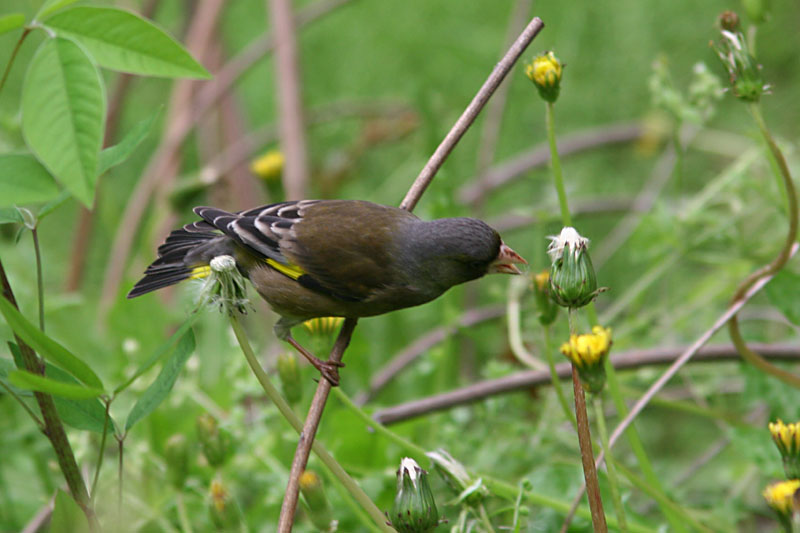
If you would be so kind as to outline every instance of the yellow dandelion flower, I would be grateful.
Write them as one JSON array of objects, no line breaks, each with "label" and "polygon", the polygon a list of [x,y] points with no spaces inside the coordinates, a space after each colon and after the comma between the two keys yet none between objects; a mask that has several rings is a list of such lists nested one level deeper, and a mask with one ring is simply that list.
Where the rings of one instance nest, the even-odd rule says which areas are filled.
[{"label": "yellow dandelion flower", "polygon": [[310,333],[322,335],[334,333],[340,327],[344,320],[344,317],[317,317],[303,322],[303,325]]},{"label": "yellow dandelion flower", "polygon": [[782,456],[784,468],[787,477],[792,478],[800,477],[800,422],[786,424],[778,418],[777,422],[769,423],[768,427],[773,440]]},{"label": "yellow dandelion flower", "polygon": [[277,179],[281,174],[284,163],[284,155],[278,150],[271,150],[252,161],[250,168],[253,173],[266,180]]},{"label": "yellow dandelion flower", "polygon": [[543,99],[549,102],[554,102],[558,97],[563,70],[563,66],[560,61],[556,58],[553,52],[549,51],[539,55],[525,66],[525,72],[527,76],[536,86]]},{"label": "yellow dandelion flower", "polygon": [[790,516],[794,510],[795,504],[795,495],[800,488],[800,479],[791,480],[773,483],[765,488],[762,494],[769,506],[777,513],[782,516]]},{"label": "yellow dandelion flower", "polygon": [[561,346],[560,350],[578,369],[584,389],[593,393],[598,393],[602,390],[605,383],[605,370],[603,364],[612,344],[611,335],[611,329],[598,326],[594,326],[591,334],[572,335],[569,341]]}]

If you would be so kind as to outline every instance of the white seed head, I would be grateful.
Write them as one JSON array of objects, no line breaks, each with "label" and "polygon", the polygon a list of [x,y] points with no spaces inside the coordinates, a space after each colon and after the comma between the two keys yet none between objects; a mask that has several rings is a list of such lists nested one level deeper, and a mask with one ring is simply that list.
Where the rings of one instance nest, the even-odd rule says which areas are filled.
[{"label": "white seed head", "polygon": [[586,249],[589,243],[589,239],[583,237],[572,227],[563,227],[560,235],[547,236],[551,241],[547,251],[551,258],[551,261],[555,261],[563,255],[565,247],[566,248],[576,254],[581,250]]},{"label": "white seed head", "polygon": [[236,261],[232,256],[228,255],[221,255],[213,258],[210,262],[210,266],[213,271],[219,273],[229,272],[233,271],[236,267]]},{"label": "white seed head", "polygon": [[401,475],[405,475],[406,471],[408,476],[414,485],[416,485],[419,474],[422,472],[422,469],[414,459],[408,457],[404,457],[401,461],[400,469]]}]

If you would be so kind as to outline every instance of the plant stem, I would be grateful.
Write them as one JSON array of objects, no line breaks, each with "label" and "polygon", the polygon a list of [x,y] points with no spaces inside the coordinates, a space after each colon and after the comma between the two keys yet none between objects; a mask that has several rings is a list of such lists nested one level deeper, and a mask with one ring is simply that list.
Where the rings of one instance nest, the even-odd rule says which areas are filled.
[{"label": "plant stem", "polygon": [[391,441],[405,449],[408,453],[416,455],[420,458],[427,458],[425,450],[407,439],[390,430],[383,425],[377,422],[351,400],[347,394],[342,391],[340,387],[336,387],[332,389],[334,395],[361,420],[368,426]]},{"label": "plant stem", "polygon": [[[78,466],[61,419],[59,416],[52,395],[34,391],[34,396],[39,406],[44,426],[43,432],[50,442],[56,455],[59,466],[64,476],[73,498],[86,515],[91,531],[99,531],[100,527],[90,501],[86,486]],[[31,347],[15,334],[15,339],[19,347],[25,367],[30,372],[43,375],[45,367],[43,362]],[[2,286],[2,296],[18,309],[17,303],[2,263],[0,260],[0,282]]]},{"label": "plant stem", "polygon": [[481,503],[478,508],[480,518],[484,526],[489,533],[496,533],[493,527],[485,509],[484,505]]},{"label": "plant stem", "polygon": [[43,278],[41,252],[38,236],[38,231],[36,227],[32,227],[31,231],[35,254],[37,280],[38,302],[39,325],[42,332],[45,331],[44,305],[44,295]]},{"label": "plant stem", "polygon": [[[280,394],[259,363],[237,316],[233,315],[230,319],[233,330],[248,363],[267,396],[275,405],[283,416],[298,433],[302,433],[303,423]],[[386,533],[393,533],[392,529],[385,524],[386,519],[384,515],[351,477],[344,470],[319,442],[313,441],[312,449],[329,470],[348,491],[351,495],[369,514],[381,530]]]},{"label": "plant stem", "polygon": [[100,444],[96,468],[91,488],[90,495],[93,502],[95,501],[96,491],[100,471],[102,466],[104,455],[105,446],[110,418],[110,414],[109,413],[111,400],[106,398],[105,403],[106,408],[105,413],[104,425]]},{"label": "plant stem", "polygon": [[118,443],[118,483],[117,506],[117,519],[121,520],[122,517],[121,512],[123,500],[123,475],[124,453],[124,437],[114,435]]},{"label": "plant stem", "polygon": [[554,123],[554,103],[548,102],[546,105],[546,126],[549,146],[550,150],[554,181],[558,196],[563,226],[572,226],[572,222],[567,200],[564,184],[560,160],[557,147]]},{"label": "plant stem", "polygon": [[41,432],[45,430],[44,424],[35,413],[14,390],[8,385],[4,381],[0,381],[0,386],[2,386],[23,408],[30,416],[37,425]]},{"label": "plant stem", "polygon": [[[798,222],[798,201],[791,174],[784,156],[769,131],[757,103],[751,103],[749,109],[763,136],[777,164],[785,188],[788,208],[789,227],[784,245],[778,255],[772,262],[749,275],[739,286],[732,299],[732,303],[736,302],[744,297],[745,293],[760,279],[775,273],[783,267],[791,256],[791,252],[797,238]],[[800,377],[784,370],[770,363],[759,354],[749,348],[743,338],[739,329],[737,314],[733,315],[729,322],[729,333],[732,341],[744,359],[761,370],[792,386],[800,388]]]},{"label": "plant stem", "polygon": [[565,394],[561,386],[561,382],[555,364],[551,335],[551,326],[544,326],[544,349],[550,372],[552,384],[558,399],[560,405],[565,414],[566,418],[572,423],[573,427],[576,427],[576,420],[574,415],[570,408]]},{"label": "plant stem", "polygon": [[606,461],[609,483],[611,491],[612,499],[616,512],[619,524],[619,528],[622,533],[627,533],[628,530],[626,517],[620,494],[617,474],[609,446],[608,435],[603,407],[602,394],[595,394],[593,400],[597,427],[606,456]]},{"label": "plant stem", "polygon": [[178,492],[176,502],[176,507],[181,527],[181,531],[184,533],[192,533],[192,529],[191,524],[185,503],[184,494],[182,490]]},{"label": "plant stem", "polygon": [[13,64],[21,46],[25,39],[32,30],[29,28],[25,28],[22,34],[16,44],[9,59],[8,63],[2,77],[0,80],[0,93],[4,87],[8,77]]}]

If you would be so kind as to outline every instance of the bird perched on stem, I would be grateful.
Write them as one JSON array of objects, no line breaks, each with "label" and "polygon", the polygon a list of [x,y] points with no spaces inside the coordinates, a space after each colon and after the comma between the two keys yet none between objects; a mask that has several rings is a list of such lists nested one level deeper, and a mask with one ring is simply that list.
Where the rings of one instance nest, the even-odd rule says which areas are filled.
[{"label": "bird perched on stem", "polygon": [[127,296],[132,298],[186,279],[197,279],[209,275],[211,260],[224,254],[233,257],[241,274],[249,279],[259,293],[281,317],[274,327],[275,334],[296,348],[334,385],[338,384],[337,364],[318,359],[293,339],[290,331],[293,326],[315,317],[334,316],[354,318],[378,315],[431,301],[453,286],[493,273],[520,274],[516,265],[527,262],[503,242],[498,233],[482,221],[471,218],[450,218],[424,221],[407,211],[364,201],[342,200],[305,200],[273,204],[235,213],[209,207],[197,207],[193,211],[203,219],[172,232],[158,250],[158,256]]}]

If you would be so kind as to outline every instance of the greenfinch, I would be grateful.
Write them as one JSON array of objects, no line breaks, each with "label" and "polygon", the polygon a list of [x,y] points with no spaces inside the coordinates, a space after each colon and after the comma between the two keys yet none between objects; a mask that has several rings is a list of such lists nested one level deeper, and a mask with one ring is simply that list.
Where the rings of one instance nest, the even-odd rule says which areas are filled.
[{"label": "greenfinch", "polygon": [[402,209],[356,200],[303,200],[278,203],[235,213],[231,213],[211,207],[198,207],[193,210],[201,219],[171,233],[158,250],[158,258],[145,270],[145,275],[127,295],[132,298],[186,279],[202,277],[208,273],[211,260],[224,254],[233,257],[239,270],[280,317],[274,328],[277,337],[293,344],[333,385],[339,380],[335,366],[320,360],[303,349],[291,336],[292,327],[311,318],[329,316],[356,318],[372,316],[422,304],[437,298],[451,287],[493,273],[520,274],[516,265],[527,262],[503,242],[498,233],[482,221],[472,218],[448,218],[425,221]]}]

